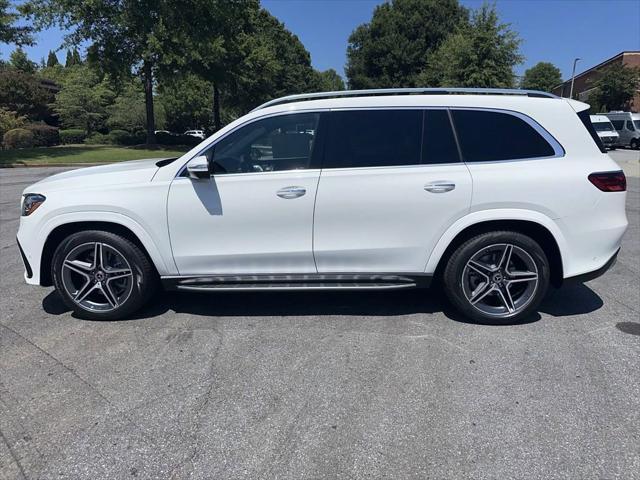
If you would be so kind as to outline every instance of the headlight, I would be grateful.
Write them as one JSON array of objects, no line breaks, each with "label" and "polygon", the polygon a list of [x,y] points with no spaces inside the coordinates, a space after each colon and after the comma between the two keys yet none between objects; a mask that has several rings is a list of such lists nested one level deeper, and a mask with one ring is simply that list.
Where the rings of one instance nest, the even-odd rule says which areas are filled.
[{"label": "headlight", "polygon": [[22,209],[21,216],[27,216],[34,212],[46,199],[44,195],[32,193],[28,193],[23,195]]}]

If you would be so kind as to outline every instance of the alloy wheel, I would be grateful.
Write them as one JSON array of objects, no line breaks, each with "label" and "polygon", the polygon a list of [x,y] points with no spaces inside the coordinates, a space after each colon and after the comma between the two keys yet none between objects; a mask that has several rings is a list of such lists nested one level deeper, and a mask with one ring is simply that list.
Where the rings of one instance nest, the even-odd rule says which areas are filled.
[{"label": "alloy wheel", "polygon": [[502,243],[484,247],[473,255],[466,264],[463,270],[461,282],[464,294],[468,302],[476,309],[486,315],[504,318],[514,316],[525,308],[533,300],[538,288],[539,272],[534,260],[523,248],[509,243]]},{"label": "alloy wheel", "polygon": [[70,251],[63,260],[61,276],[62,282],[66,292],[79,307],[89,311],[109,312],[116,309],[128,299],[133,289],[133,270],[123,254],[112,246],[101,242],[89,242],[77,246]]}]

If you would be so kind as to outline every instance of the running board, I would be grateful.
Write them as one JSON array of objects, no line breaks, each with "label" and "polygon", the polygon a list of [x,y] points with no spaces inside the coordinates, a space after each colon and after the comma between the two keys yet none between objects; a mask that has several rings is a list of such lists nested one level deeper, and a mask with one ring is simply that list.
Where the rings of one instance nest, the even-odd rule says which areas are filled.
[{"label": "running board", "polygon": [[431,275],[419,274],[366,274],[293,274],[271,275],[234,275],[200,276],[162,277],[162,282],[165,289],[171,290],[194,291],[236,291],[241,290],[262,291],[269,290],[273,291],[312,290],[391,290],[422,287],[429,287]]}]

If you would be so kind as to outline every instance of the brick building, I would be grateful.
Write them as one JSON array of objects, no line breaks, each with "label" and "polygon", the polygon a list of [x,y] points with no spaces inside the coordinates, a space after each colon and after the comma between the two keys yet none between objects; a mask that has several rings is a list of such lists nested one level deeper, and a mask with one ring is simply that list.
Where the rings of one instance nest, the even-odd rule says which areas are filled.
[{"label": "brick building", "polygon": [[[574,84],[574,98],[577,94],[577,98],[582,101],[587,101],[590,94],[594,88],[593,83],[597,78],[601,70],[611,65],[618,63],[632,67],[640,67],[640,51],[624,51],[583,72],[576,74]],[[559,96],[565,97],[569,97],[571,85],[571,79],[553,88],[553,93]],[[631,103],[631,111],[637,112],[640,111],[640,90],[638,90]]]}]

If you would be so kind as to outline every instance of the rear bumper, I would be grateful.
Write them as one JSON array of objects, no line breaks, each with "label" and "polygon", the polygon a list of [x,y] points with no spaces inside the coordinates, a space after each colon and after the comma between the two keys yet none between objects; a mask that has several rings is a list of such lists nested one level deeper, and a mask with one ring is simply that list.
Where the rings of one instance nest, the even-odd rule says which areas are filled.
[{"label": "rear bumper", "polygon": [[592,280],[601,276],[605,274],[609,269],[615,265],[620,249],[619,247],[611,258],[601,267],[599,269],[571,277],[565,278],[563,282],[568,284],[583,283]]}]

